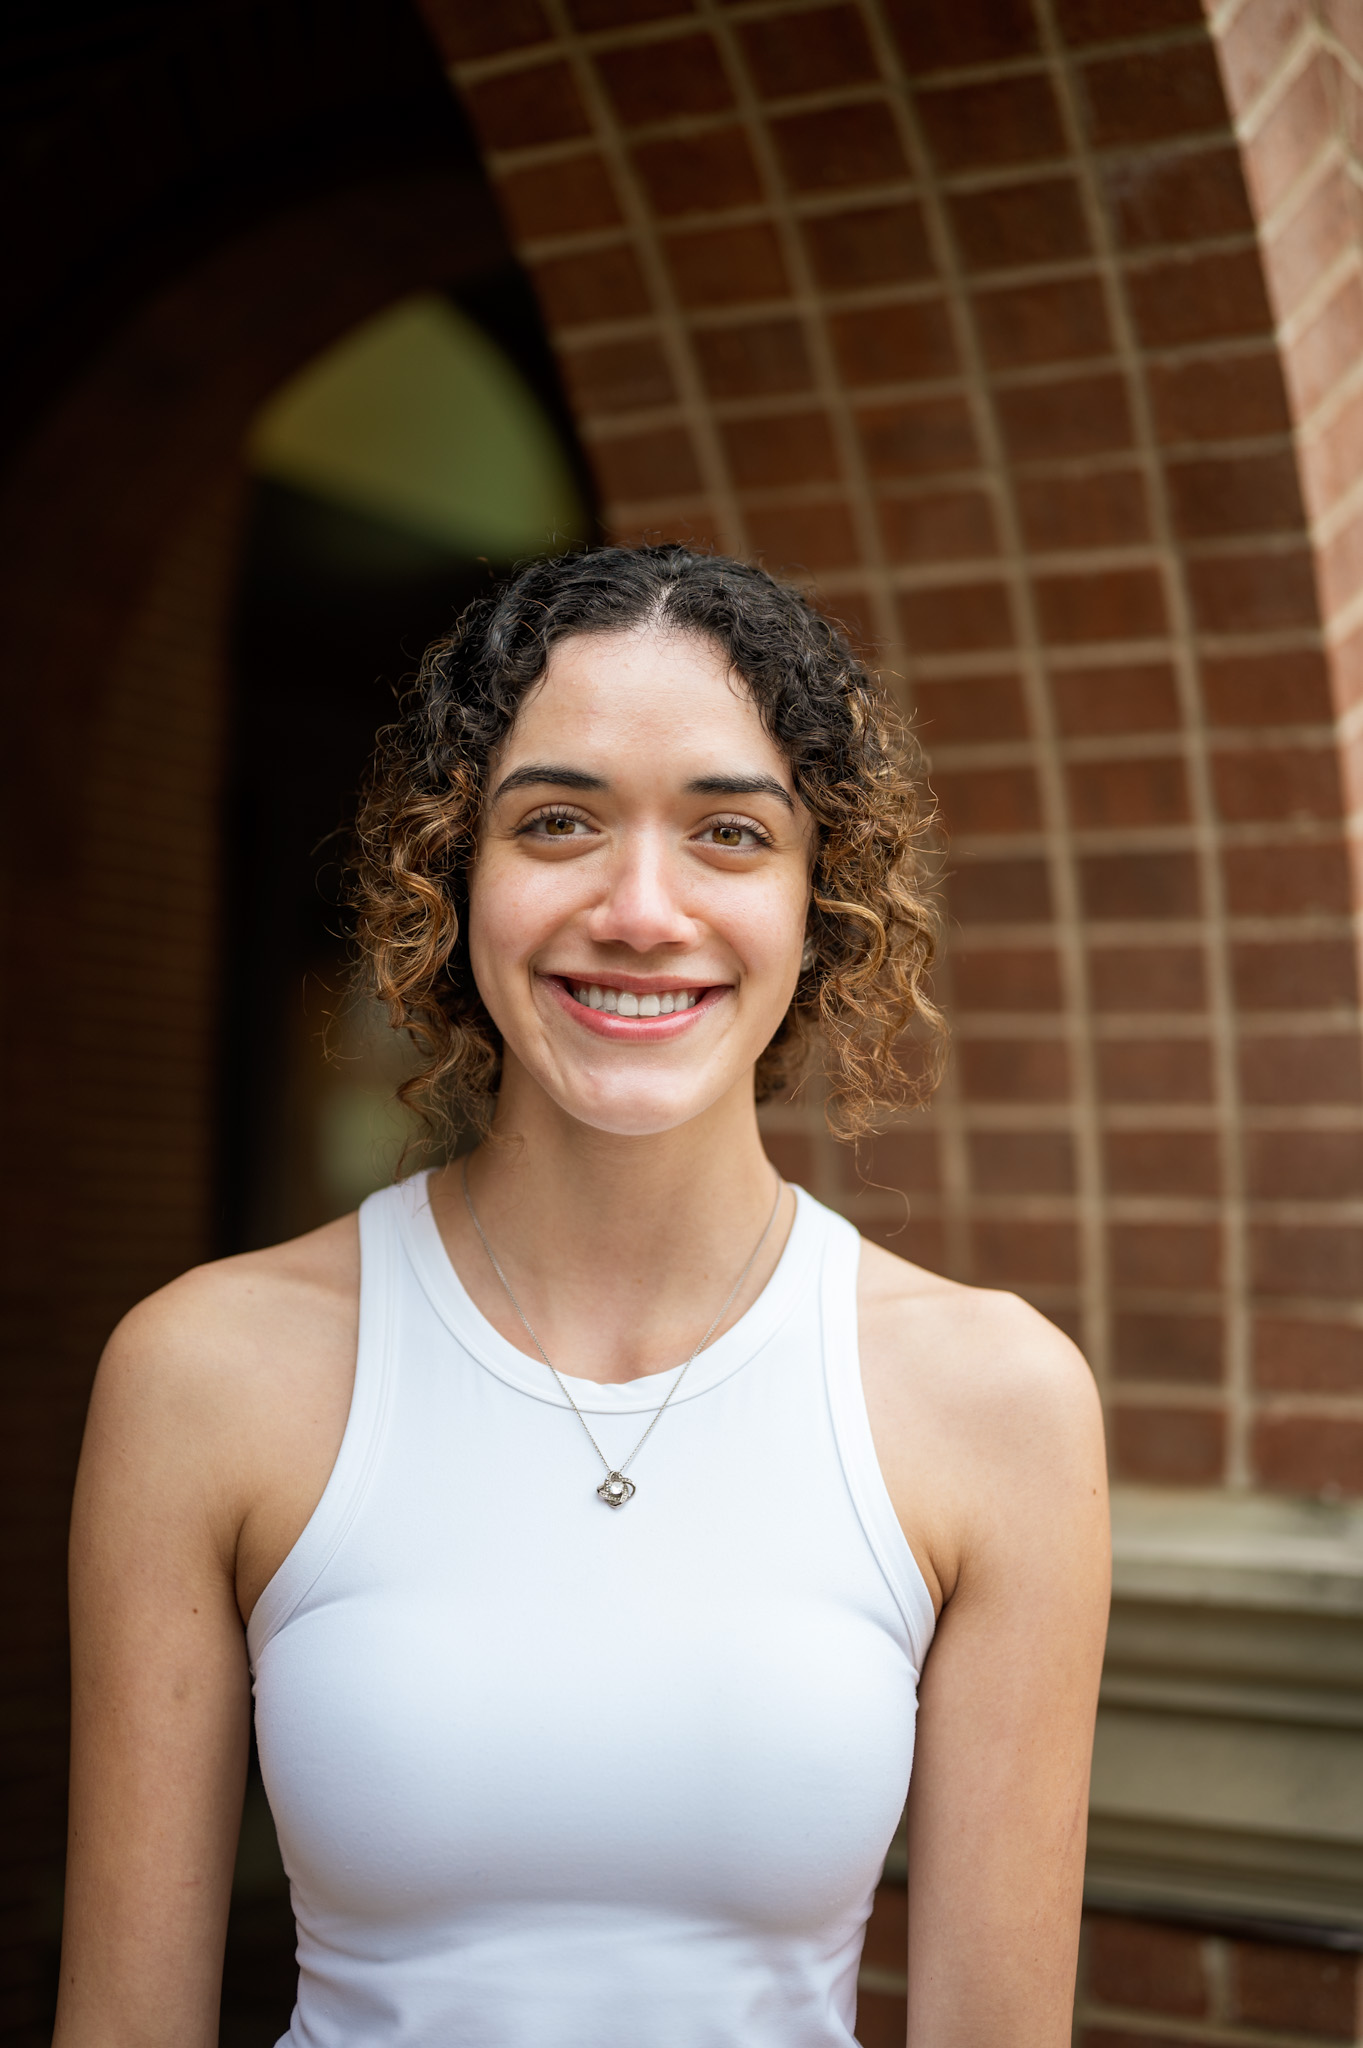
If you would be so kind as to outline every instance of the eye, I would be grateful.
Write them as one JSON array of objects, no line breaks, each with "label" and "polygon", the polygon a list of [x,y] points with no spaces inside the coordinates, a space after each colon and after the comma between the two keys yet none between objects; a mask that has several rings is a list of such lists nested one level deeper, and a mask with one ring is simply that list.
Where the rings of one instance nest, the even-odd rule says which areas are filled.
[{"label": "eye", "polygon": [[712,821],[703,828],[700,837],[702,843],[728,850],[744,851],[771,845],[771,838],[754,821],[738,819],[721,819]]},{"label": "eye", "polygon": [[552,809],[536,813],[519,826],[519,836],[538,837],[560,843],[587,835],[592,829],[589,821],[579,814],[566,810]]}]

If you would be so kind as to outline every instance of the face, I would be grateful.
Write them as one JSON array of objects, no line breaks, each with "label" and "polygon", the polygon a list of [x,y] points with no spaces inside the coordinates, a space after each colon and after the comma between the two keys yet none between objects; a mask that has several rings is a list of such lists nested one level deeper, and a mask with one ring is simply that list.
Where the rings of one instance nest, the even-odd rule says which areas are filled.
[{"label": "face", "polygon": [[647,632],[579,636],[556,645],[541,683],[530,693],[490,770],[488,806],[470,886],[469,945],[476,986],[505,1043],[504,1089],[535,1085],[570,1116],[596,1129],[635,1137],[678,1127],[738,1089],[751,1093],[751,1071],[788,1007],[799,974],[809,896],[813,823],[796,796],[789,768],[718,647],[698,635]]}]

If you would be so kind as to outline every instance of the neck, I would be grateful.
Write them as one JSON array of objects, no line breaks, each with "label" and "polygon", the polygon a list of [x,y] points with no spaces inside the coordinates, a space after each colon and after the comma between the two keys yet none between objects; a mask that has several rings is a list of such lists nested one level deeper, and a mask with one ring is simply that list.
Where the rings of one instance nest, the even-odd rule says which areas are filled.
[{"label": "neck", "polygon": [[[673,1131],[629,1138],[592,1129],[568,1117],[509,1065],[490,1139],[468,1161],[469,1185],[480,1223],[543,1346],[560,1370],[599,1380],[625,1380],[675,1365],[691,1350],[761,1236],[776,1197],[777,1177],[762,1148],[750,1084]],[[432,1185],[437,1220],[465,1285],[484,1314],[522,1349],[532,1348],[468,1221],[457,1171],[447,1168]],[[794,1206],[788,1194],[776,1223],[722,1328],[742,1314],[769,1278],[782,1248]]]}]

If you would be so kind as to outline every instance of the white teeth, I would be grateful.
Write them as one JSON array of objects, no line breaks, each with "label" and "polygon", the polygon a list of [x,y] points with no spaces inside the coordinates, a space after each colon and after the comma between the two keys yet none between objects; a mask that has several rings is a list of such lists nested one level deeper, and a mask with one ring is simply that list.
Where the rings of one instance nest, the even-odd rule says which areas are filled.
[{"label": "white teeth", "polygon": [[602,1009],[610,1013],[616,1013],[618,1006],[617,991],[608,988],[603,991]]},{"label": "white teeth", "polygon": [[575,1000],[593,1010],[633,1017],[650,1018],[683,1013],[698,1004],[699,996],[696,992],[681,990],[639,996],[629,991],[620,991],[595,984],[571,985]]},{"label": "white teeth", "polygon": [[665,991],[657,1000],[659,1014],[671,1015],[675,1007],[673,994]]},{"label": "white teeth", "polygon": [[637,1017],[640,1013],[640,999],[630,991],[619,991],[616,1006],[619,1015],[631,1017]]},{"label": "white teeth", "polygon": [[599,1010],[603,1007],[604,997],[602,989],[596,985],[592,985],[587,992],[587,1004],[594,1010]]},{"label": "white teeth", "polygon": [[654,994],[646,994],[638,999],[638,1013],[640,1017],[652,1018],[661,1014],[661,1006],[659,997]]}]

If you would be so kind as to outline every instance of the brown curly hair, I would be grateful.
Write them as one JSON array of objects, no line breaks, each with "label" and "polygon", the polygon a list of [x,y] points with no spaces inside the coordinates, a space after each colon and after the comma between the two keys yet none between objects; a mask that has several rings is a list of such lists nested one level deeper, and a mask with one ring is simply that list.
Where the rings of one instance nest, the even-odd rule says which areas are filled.
[{"label": "brown curly hair", "polygon": [[[364,980],[416,1045],[421,1065],[398,1092],[436,1134],[448,1136],[459,1122],[487,1131],[500,1075],[501,1041],[471,976],[466,943],[467,878],[475,856],[489,765],[557,642],[571,635],[653,627],[706,635],[728,657],[789,764],[797,792],[816,823],[808,958],[786,1015],[755,1068],[759,1103],[788,1089],[801,1075],[812,1040],[823,1040],[828,1127],[839,1137],[855,1138],[898,1108],[926,1099],[940,1072],[944,1027],[925,986],[939,925],[927,883],[929,817],[918,795],[916,751],[895,712],[838,627],[760,568],[679,545],[600,548],[536,562],[464,611],[450,634],[429,647],[396,722],[383,731],[358,815],[351,895]],[[902,1056],[910,1033],[915,1047],[909,1067]]]}]

